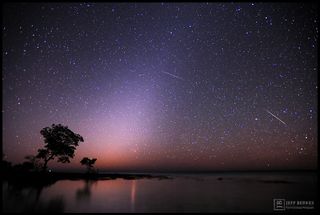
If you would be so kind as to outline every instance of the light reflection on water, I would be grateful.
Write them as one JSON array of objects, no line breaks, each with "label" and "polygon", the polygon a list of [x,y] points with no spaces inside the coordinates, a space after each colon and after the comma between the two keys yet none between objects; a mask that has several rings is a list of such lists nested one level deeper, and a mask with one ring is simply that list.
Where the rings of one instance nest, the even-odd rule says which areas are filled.
[{"label": "light reflection on water", "polygon": [[131,200],[130,198],[131,204],[131,211],[134,212],[135,210],[135,203],[136,189],[136,185],[137,181],[136,180],[132,180],[131,187]]},{"label": "light reflection on water", "polygon": [[273,198],[282,198],[292,200],[315,200],[316,196],[316,189],[317,177],[314,175],[274,175],[209,175],[176,176],[171,180],[146,179],[132,180],[117,179],[115,180],[100,180],[96,181],[84,180],[61,180],[50,186],[38,189],[32,188],[19,188],[10,185],[6,182],[3,183],[3,212],[10,212],[31,211],[70,212],[247,212],[272,212],[273,208],[272,204]]}]

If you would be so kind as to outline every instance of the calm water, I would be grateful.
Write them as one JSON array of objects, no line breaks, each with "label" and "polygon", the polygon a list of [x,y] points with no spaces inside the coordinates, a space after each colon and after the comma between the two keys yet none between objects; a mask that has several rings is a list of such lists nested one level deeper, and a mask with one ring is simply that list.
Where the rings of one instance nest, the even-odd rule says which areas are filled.
[{"label": "calm water", "polygon": [[[73,181],[69,180],[62,180],[42,189],[28,188],[18,188],[7,183],[9,182],[3,182],[3,212],[41,211],[80,212],[273,212],[273,198],[292,200],[312,200],[316,202],[316,190],[317,176],[314,174],[272,174],[268,173],[256,174],[222,174],[200,175],[171,175],[172,179],[149,179],[127,180],[122,179],[91,181],[77,180]],[[222,180],[218,180],[221,176]]]}]

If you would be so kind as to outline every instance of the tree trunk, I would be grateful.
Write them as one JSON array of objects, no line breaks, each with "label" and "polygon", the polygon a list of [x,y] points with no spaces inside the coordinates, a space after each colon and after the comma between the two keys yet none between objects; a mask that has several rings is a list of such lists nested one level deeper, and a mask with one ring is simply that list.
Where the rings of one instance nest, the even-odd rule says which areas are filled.
[{"label": "tree trunk", "polygon": [[46,172],[47,168],[47,164],[49,160],[45,160],[42,171],[45,172]]},{"label": "tree trunk", "polygon": [[42,168],[43,172],[46,172],[47,168],[47,164],[49,161],[49,160],[53,159],[54,155],[51,155],[47,160],[46,158],[43,166],[43,170]]}]

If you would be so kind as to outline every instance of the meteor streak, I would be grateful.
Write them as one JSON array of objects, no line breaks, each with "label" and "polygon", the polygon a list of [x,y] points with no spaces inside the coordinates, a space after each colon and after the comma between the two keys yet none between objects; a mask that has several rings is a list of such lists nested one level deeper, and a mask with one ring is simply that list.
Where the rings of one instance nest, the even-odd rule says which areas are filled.
[{"label": "meteor streak", "polygon": [[286,123],[276,116],[266,109],[265,108],[266,111],[278,120],[285,125],[288,125]]},{"label": "meteor streak", "polygon": [[170,76],[184,81],[184,79],[180,77],[167,72],[161,71],[161,72]]}]

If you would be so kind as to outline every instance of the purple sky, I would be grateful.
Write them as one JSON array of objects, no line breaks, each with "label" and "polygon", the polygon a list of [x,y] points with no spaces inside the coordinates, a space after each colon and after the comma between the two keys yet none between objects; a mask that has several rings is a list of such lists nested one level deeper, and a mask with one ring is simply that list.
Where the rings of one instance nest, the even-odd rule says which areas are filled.
[{"label": "purple sky", "polygon": [[317,167],[317,94],[318,22],[316,5],[292,3],[116,3],[56,3],[8,4],[4,5],[2,34],[3,38],[2,62],[3,103],[2,107],[3,123],[3,151],[6,159],[14,163],[23,162],[25,155],[34,154],[44,145],[39,131],[48,125],[61,123],[83,136],[84,140],[76,151],[76,155],[70,164],[58,164],[54,161],[49,163],[49,167],[70,169],[81,168],[79,161],[85,156],[98,158],[96,165],[99,169],[112,170],[205,170],[280,169],[311,169]]}]

